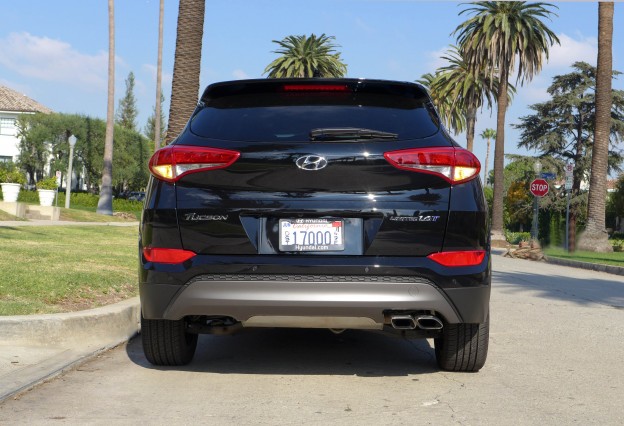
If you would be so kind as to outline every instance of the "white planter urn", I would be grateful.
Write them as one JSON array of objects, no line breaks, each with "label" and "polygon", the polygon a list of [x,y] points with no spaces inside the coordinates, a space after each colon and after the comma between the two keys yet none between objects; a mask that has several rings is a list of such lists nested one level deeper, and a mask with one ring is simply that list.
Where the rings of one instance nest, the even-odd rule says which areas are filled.
[{"label": "white planter urn", "polygon": [[39,198],[41,207],[42,206],[52,206],[55,197],[56,191],[54,190],[38,189]]},{"label": "white planter urn", "polygon": [[18,196],[21,186],[20,184],[16,183],[1,183],[3,198],[5,202],[17,202]]}]

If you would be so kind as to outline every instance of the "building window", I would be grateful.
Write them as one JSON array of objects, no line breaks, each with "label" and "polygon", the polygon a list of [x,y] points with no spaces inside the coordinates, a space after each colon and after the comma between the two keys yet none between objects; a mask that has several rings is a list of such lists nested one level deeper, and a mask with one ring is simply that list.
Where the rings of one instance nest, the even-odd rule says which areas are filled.
[{"label": "building window", "polygon": [[4,135],[15,136],[16,132],[16,122],[15,118],[0,118],[0,135]]}]

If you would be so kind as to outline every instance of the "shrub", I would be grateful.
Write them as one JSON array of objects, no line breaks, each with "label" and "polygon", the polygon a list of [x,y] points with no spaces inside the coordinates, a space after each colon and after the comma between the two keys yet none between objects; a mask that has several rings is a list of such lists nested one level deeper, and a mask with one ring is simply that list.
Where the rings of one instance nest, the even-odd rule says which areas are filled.
[{"label": "shrub", "polygon": [[516,245],[520,243],[520,241],[530,241],[531,237],[530,232],[512,232],[505,230],[505,234],[507,242],[511,244]]},{"label": "shrub", "polygon": [[0,183],[17,183],[23,186],[26,182],[26,177],[20,170],[16,168],[10,170],[0,169]]},{"label": "shrub", "polygon": [[613,247],[613,251],[616,252],[624,252],[624,240],[619,240],[615,239],[617,240],[610,240],[611,243]]},{"label": "shrub", "polygon": [[54,190],[58,188],[57,182],[55,177],[48,177],[37,182],[36,187],[37,189],[48,190]]}]

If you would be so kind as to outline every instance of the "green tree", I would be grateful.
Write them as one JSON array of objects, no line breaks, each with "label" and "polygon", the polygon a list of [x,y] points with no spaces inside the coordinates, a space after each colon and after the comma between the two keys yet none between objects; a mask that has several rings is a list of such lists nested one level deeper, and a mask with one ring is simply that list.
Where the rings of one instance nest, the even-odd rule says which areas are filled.
[{"label": "green tree", "polygon": [[483,131],[479,136],[487,141],[486,151],[486,155],[484,167],[484,175],[483,179],[484,185],[487,185],[488,169],[491,140],[496,137],[496,130],[488,128]]},{"label": "green tree", "polygon": [[[573,250],[576,246],[576,222],[581,209],[587,205],[576,198],[587,198],[580,193],[581,181],[588,181],[592,153],[594,126],[596,114],[595,90],[596,84],[596,68],[584,62],[575,62],[571,73],[554,77],[553,82],[548,89],[551,99],[545,102],[529,106],[535,113],[520,118],[521,123],[513,126],[521,130],[521,137],[518,146],[539,152],[539,156],[550,156],[560,160],[560,167],[557,171],[559,175],[563,175],[563,165],[570,162],[575,165],[571,198],[571,205],[577,207],[571,209],[569,225],[570,233],[569,247]],[[611,145],[612,149],[609,153],[610,170],[619,170],[622,157],[616,146],[624,136],[624,91],[613,91],[611,111]],[[614,71],[613,76],[621,73]]]},{"label": "green tree", "polygon": [[528,3],[515,1],[505,2],[472,2],[468,8],[460,12],[474,15],[457,27],[454,33],[458,34],[458,43],[464,57],[473,69],[485,69],[490,73],[492,82],[497,75],[499,83],[497,93],[497,123],[494,162],[494,195],[492,223],[492,242],[505,243],[503,228],[503,207],[504,189],[503,184],[505,127],[505,119],[508,102],[508,87],[510,77],[516,72],[516,81],[522,85],[525,81],[530,81],[541,69],[544,60],[548,58],[549,47],[559,41],[555,34],[542,22],[542,18],[546,18],[553,14],[549,9],[552,5],[545,3]]},{"label": "green tree", "polygon": [[203,29],[205,9],[205,0],[180,0],[179,5],[176,35],[176,43],[170,108],[167,135],[167,143],[171,142],[183,129],[197,104],[199,92]]},{"label": "green tree", "polygon": [[138,110],[136,104],[136,99],[134,94],[135,80],[133,72],[130,72],[125,82],[126,86],[126,90],[124,96],[119,100],[119,104],[116,116],[116,123],[122,127],[131,130],[136,130],[136,118],[138,114]]},{"label": "green tree", "polygon": [[96,212],[105,215],[112,215],[112,190],[114,127],[114,76],[115,66],[114,57],[115,53],[114,26],[114,0],[108,0],[108,11],[109,41],[108,64],[108,93],[106,131],[103,159],[102,180],[100,188],[100,195]]},{"label": "green tree", "polygon": [[426,73],[421,76],[421,78],[415,81],[425,87],[429,92],[432,102],[436,109],[445,127],[456,134],[463,132],[466,127],[466,120],[465,115],[461,109],[459,104],[452,101],[452,99],[441,91],[432,90],[432,88],[436,86],[439,74]]},{"label": "green tree", "polygon": [[609,252],[613,251],[611,244],[607,241],[608,237],[605,224],[605,220],[607,185],[608,155],[611,125],[612,99],[612,47],[614,6],[613,2],[599,2],[598,49],[596,83],[596,112],[589,196],[588,203],[588,218],[585,232],[581,237],[579,243],[579,249],[600,252]]},{"label": "green tree", "polygon": [[264,73],[268,73],[268,78],[284,78],[293,77],[300,78],[323,77],[345,77],[347,70],[347,66],[340,57],[340,53],[336,51],[337,45],[332,42],[336,37],[323,35],[317,36],[312,33],[309,37],[305,35],[289,36],[280,41],[272,40],[282,48],[272,52],[281,55],[265,68]]}]

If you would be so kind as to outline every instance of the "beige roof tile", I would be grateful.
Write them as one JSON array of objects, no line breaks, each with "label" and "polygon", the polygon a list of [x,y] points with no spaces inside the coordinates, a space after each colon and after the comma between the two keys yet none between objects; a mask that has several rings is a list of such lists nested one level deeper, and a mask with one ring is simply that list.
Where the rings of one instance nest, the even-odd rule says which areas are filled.
[{"label": "beige roof tile", "polygon": [[5,86],[0,85],[0,111],[32,112],[37,112],[50,113],[52,110],[28,97]]}]

